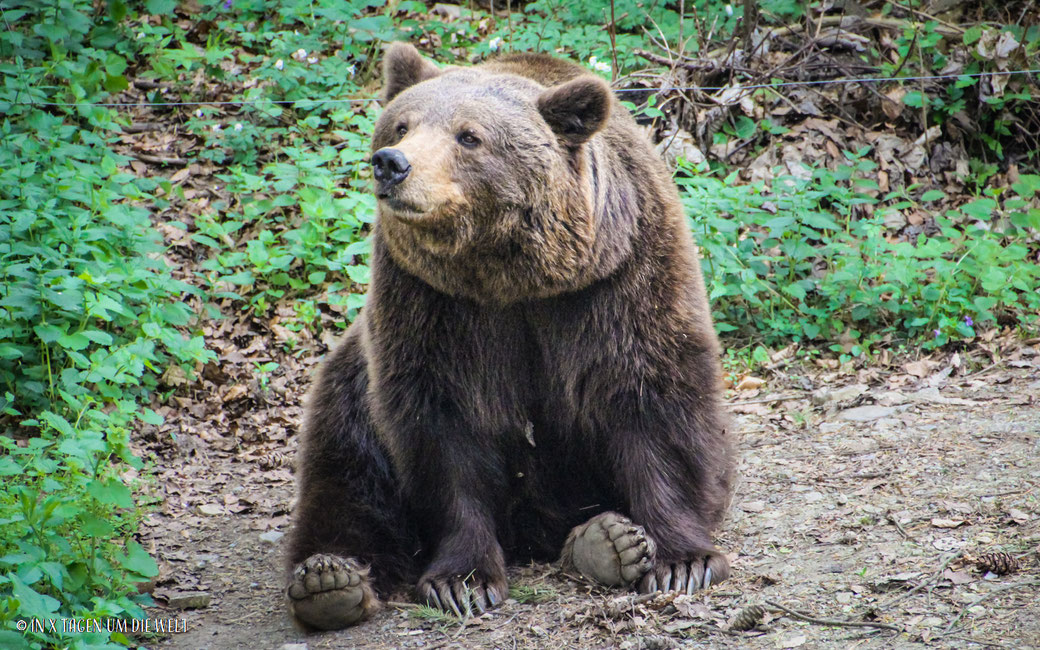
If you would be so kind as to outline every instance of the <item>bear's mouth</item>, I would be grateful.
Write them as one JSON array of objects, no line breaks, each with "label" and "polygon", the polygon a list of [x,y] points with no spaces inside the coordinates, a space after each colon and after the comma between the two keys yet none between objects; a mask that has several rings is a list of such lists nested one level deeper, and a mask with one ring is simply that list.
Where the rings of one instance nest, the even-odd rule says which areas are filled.
[{"label": "bear's mouth", "polygon": [[387,209],[388,215],[402,222],[411,226],[429,227],[439,220],[427,210],[421,209],[413,204],[395,197],[379,197],[380,203]]}]

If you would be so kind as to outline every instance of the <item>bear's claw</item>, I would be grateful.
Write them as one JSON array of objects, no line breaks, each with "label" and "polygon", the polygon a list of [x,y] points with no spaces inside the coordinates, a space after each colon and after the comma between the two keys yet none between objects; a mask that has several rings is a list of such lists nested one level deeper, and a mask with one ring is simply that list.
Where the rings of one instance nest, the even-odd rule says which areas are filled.
[{"label": "bear's claw", "polygon": [[640,582],[638,589],[639,593],[651,593],[656,591],[671,592],[669,591],[691,594],[700,589],[706,589],[712,585],[720,583],[729,577],[729,563],[722,554],[715,552],[707,552],[687,562],[660,563],[647,573]]},{"label": "bear's claw", "polygon": [[351,558],[343,558],[328,554],[314,554],[295,567],[286,590],[291,615],[305,630],[336,630],[352,625],[367,617],[372,611],[378,608],[378,601],[369,581],[367,569]]},{"label": "bear's claw", "polygon": [[479,616],[504,601],[507,593],[507,584],[503,581],[493,581],[481,578],[475,573],[468,576],[457,576],[449,578],[425,578],[419,583],[418,590],[421,599],[425,600],[430,606],[453,613],[460,618],[472,617],[475,609]]},{"label": "bear's claw", "polygon": [[644,529],[617,512],[605,512],[572,530],[564,546],[561,558],[564,570],[573,568],[586,578],[607,586],[628,586],[643,577],[653,566],[656,545],[645,533]]}]

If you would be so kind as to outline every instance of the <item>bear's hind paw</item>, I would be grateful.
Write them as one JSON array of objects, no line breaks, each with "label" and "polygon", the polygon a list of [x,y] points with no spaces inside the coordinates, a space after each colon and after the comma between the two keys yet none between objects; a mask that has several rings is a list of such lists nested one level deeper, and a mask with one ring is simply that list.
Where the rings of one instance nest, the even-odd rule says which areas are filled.
[{"label": "bear's hind paw", "polygon": [[617,512],[604,512],[572,530],[564,546],[561,556],[562,564],[565,570],[573,568],[586,578],[606,586],[628,586],[643,577],[653,566],[656,545],[646,534],[643,528]]},{"label": "bear's hind paw", "polygon": [[363,620],[380,605],[368,578],[368,570],[351,558],[343,558],[328,554],[314,554],[294,568],[286,592],[288,597],[290,614],[302,629],[309,631],[318,630],[322,631],[342,629]]}]

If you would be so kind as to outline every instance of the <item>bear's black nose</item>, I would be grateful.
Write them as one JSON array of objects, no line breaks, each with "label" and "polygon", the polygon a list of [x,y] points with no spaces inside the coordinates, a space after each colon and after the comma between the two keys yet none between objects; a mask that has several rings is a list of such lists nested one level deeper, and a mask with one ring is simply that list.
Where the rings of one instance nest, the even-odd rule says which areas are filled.
[{"label": "bear's black nose", "polygon": [[378,194],[383,195],[394,186],[403,181],[409,174],[411,167],[404,154],[400,150],[389,148],[384,148],[377,151],[372,157],[372,162],[375,179],[378,185]]}]

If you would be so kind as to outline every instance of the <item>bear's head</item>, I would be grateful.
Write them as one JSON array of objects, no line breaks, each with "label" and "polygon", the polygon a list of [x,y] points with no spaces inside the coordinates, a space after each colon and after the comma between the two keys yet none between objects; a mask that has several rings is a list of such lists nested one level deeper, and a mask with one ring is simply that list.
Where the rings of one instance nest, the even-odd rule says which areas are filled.
[{"label": "bear's head", "polygon": [[606,82],[573,66],[568,79],[548,87],[508,66],[450,67],[442,70],[423,58],[412,46],[398,43],[390,46],[384,59],[384,110],[375,127],[371,159],[378,206],[378,229],[394,262],[439,291],[485,303],[502,305],[521,300],[546,297],[580,288],[603,276],[603,243],[597,222],[597,194],[604,192],[592,142],[608,122],[613,100]]}]

